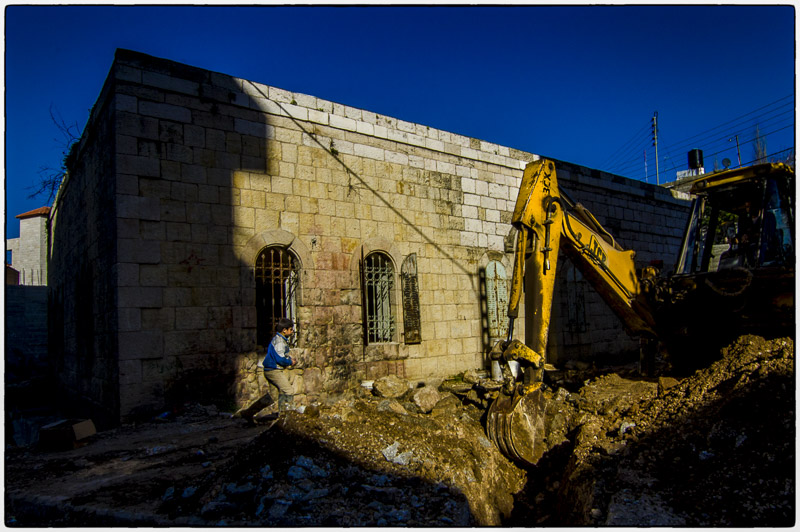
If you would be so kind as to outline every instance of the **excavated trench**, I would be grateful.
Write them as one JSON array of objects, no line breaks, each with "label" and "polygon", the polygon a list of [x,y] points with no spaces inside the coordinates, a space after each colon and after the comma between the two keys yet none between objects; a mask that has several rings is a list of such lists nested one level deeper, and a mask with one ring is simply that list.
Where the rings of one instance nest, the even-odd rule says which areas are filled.
[{"label": "excavated trench", "polygon": [[171,417],[99,434],[84,448],[47,453],[28,448],[8,448],[6,455],[6,525],[14,526],[481,526],[790,526],[794,524],[794,351],[792,339],[767,340],[747,335],[725,350],[721,359],[685,378],[641,379],[631,367],[558,373],[549,384],[546,453],[536,465],[524,467],[503,457],[485,434],[488,385],[470,374],[438,386],[422,386],[409,390],[407,383],[384,379],[369,390],[253,426],[208,407],[191,405]]}]

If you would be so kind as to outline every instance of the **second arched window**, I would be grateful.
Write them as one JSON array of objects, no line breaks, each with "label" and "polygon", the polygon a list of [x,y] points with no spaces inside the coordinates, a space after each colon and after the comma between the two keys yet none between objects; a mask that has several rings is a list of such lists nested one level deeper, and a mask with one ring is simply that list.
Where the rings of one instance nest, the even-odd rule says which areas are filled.
[{"label": "second arched window", "polygon": [[382,252],[375,252],[366,256],[362,262],[363,304],[364,314],[365,344],[394,342],[396,325],[393,307],[394,267],[390,258]]}]

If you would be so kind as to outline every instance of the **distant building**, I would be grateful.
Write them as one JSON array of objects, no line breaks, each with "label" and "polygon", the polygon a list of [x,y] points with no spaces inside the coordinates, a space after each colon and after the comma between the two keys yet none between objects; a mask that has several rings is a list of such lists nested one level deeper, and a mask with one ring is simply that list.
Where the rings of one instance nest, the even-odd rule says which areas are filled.
[{"label": "distant building", "polygon": [[42,207],[16,216],[20,221],[20,234],[18,238],[8,239],[6,243],[6,250],[11,252],[11,266],[18,274],[18,284],[28,286],[41,286],[47,284],[47,253],[48,231],[47,225],[50,212],[50,207]]},{"label": "distant building", "polygon": [[[50,343],[64,403],[103,426],[187,400],[243,404],[267,388],[255,365],[272,335],[275,319],[287,315],[296,321],[298,336],[290,378],[300,404],[323,399],[390,373],[415,381],[436,381],[470,369],[488,369],[487,354],[494,340],[506,335],[505,305],[512,264],[510,221],[524,167],[540,156],[325,100],[125,50],[119,50],[81,138],[68,156],[68,176],[62,184],[51,212]],[[687,208],[666,189],[557,161],[560,182],[626,245],[636,251],[639,264],[676,255]],[[638,346],[580,274],[566,263],[558,271],[559,286],[551,331],[551,359],[616,357],[637,352]],[[524,319],[518,319],[514,336],[524,337]]]},{"label": "distant building", "polygon": [[42,207],[16,216],[19,220],[20,236],[6,241],[6,250],[11,252],[11,264],[6,264],[6,282],[4,303],[5,315],[5,332],[4,343],[7,380],[25,375],[30,376],[33,372],[42,375],[48,372],[47,344],[48,340],[47,321],[48,222],[50,211],[50,207]]},{"label": "distant building", "polygon": [[703,159],[703,151],[699,149],[694,149],[689,151],[687,155],[688,161],[688,170],[681,170],[676,172],[676,180],[671,182],[664,183],[661,185],[672,191],[676,197],[690,198],[689,191],[692,185],[699,176],[705,175],[705,171]]}]

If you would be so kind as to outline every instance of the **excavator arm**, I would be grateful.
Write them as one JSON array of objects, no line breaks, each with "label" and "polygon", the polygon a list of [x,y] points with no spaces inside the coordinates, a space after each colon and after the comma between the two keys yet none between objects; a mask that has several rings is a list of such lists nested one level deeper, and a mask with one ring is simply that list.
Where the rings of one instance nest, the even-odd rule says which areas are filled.
[{"label": "excavator arm", "polygon": [[[789,335],[794,323],[794,171],[788,165],[769,163],[702,175],[693,183],[691,192],[697,196],[687,227],[674,277],[661,278],[657,269],[649,266],[636,273],[633,252],[622,249],[589,211],[569,198],[558,186],[554,162],[546,160],[529,163],[524,172],[512,220],[517,232],[513,273],[509,302],[509,336],[496,345],[489,356],[500,362],[504,378],[502,391],[490,407],[486,431],[506,456],[534,465],[544,451],[546,398],[542,387],[559,250],[564,252],[622,322],[631,336],[643,338],[643,367],[652,363],[653,349],[664,343],[673,362],[695,352],[698,342],[709,352],[716,351],[734,331],[763,331],[771,335]],[[514,320],[518,318],[523,291],[525,295],[525,343],[513,339]],[[512,369],[520,367],[522,375]]]},{"label": "excavator arm", "polygon": [[641,297],[641,289],[634,262],[635,251],[623,249],[601,225],[591,213],[559,189],[554,163],[548,160],[531,162],[525,169],[511,224],[517,229],[513,271],[508,309],[509,325],[509,337],[503,344],[502,352],[512,345],[513,324],[519,314],[519,308],[524,289],[532,292],[536,304],[526,310],[526,350],[514,345],[515,360],[521,358],[538,367],[543,364],[549,331],[559,249],[563,250],[608,305],[619,317],[631,335],[655,334],[653,318],[647,305]]},{"label": "excavator arm", "polygon": [[[634,263],[634,252],[622,248],[589,211],[576,203],[558,187],[555,165],[552,161],[542,159],[528,164],[524,172],[511,224],[517,229],[512,280],[508,306],[509,328],[508,338],[495,346],[489,356],[500,361],[504,377],[503,393],[492,406],[489,417],[489,433],[502,450],[527,462],[535,463],[544,429],[542,421],[544,401],[541,390],[543,372],[546,366],[546,354],[559,250],[563,250],[623,323],[631,335],[655,336],[653,318],[644,298]],[[529,295],[525,311],[525,343],[512,339],[515,321],[518,317],[523,290]],[[521,384],[508,362],[517,362],[523,374]]]}]

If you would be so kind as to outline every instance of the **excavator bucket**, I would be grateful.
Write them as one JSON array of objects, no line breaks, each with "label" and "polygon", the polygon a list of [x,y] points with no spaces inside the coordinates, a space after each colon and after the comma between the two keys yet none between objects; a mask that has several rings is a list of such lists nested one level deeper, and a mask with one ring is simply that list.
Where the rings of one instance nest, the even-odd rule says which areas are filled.
[{"label": "excavator bucket", "polygon": [[520,395],[516,394],[512,397],[502,395],[495,400],[489,409],[487,421],[487,433],[504,455],[519,462],[535,465],[544,453],[545,421],[546,400],[541,388],[526,395]]}]

